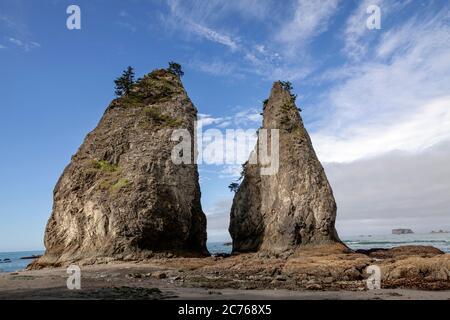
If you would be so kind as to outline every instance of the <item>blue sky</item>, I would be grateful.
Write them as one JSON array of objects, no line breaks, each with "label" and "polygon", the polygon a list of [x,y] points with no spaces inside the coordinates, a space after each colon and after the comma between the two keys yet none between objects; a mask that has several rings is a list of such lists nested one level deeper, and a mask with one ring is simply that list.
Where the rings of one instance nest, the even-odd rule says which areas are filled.
[{"label": "blue sky", "polygon": [[[267,98],[273,80],[289,80],[293,83],[304,121],[320,159],[324,164],[338,202],[338,230],[343,235],[389,232],[394,227],[411,227],[424,232],[441,227],[450,228],[450,170],[446,160],[450,157],[450,21],[448,1],[317,0],[265,1],[250,0],[228,1],[135,0],[125,1],[1,0],[0,5],[0,89],[1,98],[0,139],[2,154],[0,158],[0,251],[38,249],[43,247],[42,241],[45,224],[51,212],[53,186],[87,133],[95,127],[114,94],[112,81],[128,65],[134,66],[138,76],[167,65],[168,60],[180,61],[185,71],[183,83],[202,117],[205,128],[257,128],[260,124],[261,101]],[[202,204],[208,216],[210,240],[227,239],[227,222],[232,195],[226,187],[236,176],[240,166],[200,165]],[[66,9],[71,3],[81,7],[82,30],[68,30]],[[381,8],[381,30],[370,30],[366,27],[367,7],[374,4]]]}]

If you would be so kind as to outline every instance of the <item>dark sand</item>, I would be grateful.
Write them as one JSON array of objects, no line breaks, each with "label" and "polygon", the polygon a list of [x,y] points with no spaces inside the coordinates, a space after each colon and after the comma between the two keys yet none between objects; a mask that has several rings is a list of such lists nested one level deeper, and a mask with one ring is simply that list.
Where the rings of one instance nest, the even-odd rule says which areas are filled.
[{"label": "dark sand", "polygon": [[397,300],[409,300],[426,299],[450,300],[450,290],[436,291],[413,290],[407,289],[385,289],[368,291],[362,287],[354,290],[320,291],[306,290],[262,289],[250,290],[222,288],[195,287],[178,276],[170,276],[170,270],[162,275],[155,264],[141,263],[113,263],[101,265],[81,266],[81,290],[68,290],[66,284],[68,276],[65,268],[49,269],[0,274],[0,299],[182,299],[205,300],[209,299],[230,300],[265,299],[273,300],[280,299],[287,300],[291,299],[308,300],[332,299]]}]

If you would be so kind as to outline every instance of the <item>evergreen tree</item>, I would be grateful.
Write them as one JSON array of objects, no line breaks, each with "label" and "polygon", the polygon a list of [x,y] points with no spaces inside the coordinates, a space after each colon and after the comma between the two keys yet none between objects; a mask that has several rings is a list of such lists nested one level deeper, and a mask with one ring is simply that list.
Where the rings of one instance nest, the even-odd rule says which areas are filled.
[{"label": "evergreen tree", "polygon": [[169,66],[168,71],[180,77],[180,78],[184,75],[184,71],[183,73],[181,65],[175,62],[171,61],[170,63],[169,61]]},{"label": "evergreen tree", "polygon": [[238,183],[234,182],[232,183],[227,187],[229,188],[231,192],[235,192],[235,194],[238,190],[240,185]]},{"label": "evergreen tree", "polygon": [[115,94],[119,97],[129,94],[135,82],[134,81],[134,71],[133,67],[129,66],[124,72],[123,70],[122,76],[118,77],[115,81],[114,79],[115,87]]},{"label": "evergreen tree", "polygon": [[281,85],[283,89],[289,92],[291,97],[294,103],[296,101],[297,95],[292,93],[293,87],[291,82],[287,81],[281,81]]},{"label": "evergreen tree", "polygon": [[283,89],[289,91],[289,93],[292,89],[293,91],[293,87],[291,82],[287,81],[281,81],[281,85]]}]

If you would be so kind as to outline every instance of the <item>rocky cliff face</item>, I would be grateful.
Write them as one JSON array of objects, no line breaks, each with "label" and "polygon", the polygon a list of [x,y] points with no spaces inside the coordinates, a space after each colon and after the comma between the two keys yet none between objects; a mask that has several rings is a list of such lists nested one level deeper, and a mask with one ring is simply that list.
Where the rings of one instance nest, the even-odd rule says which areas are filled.
[{"label": "rocky cliff face", "polygon": [[59,180],[55,188],[53,212],[48,222],[45,234],[46,253],[35,265],[57,265],[72,261],[107,258],[120,259],[142,259],[156,252],[168,252],[184,255],[206,255],[206,219],[201,207],[197,166],[193,164],[175,165],[171,159],[172,147],[179,142],[171,142],[171,135],[174,128],[185,128],[193,135],[197,111],[187,95],[179,78],[165,70],[157,70],[146,76],[140,81],[129,95],[115,100],[110,104],[97,127],[88,135]]},{"label": "rocky cliff face", "polygon": [[335,229],[336,205],[331,188],[327,180],[324,170],[315,153],[309,136],[304,127],[299,112],[289,91],[281,82],[275,82],[269,99],[265,104],[263,116],[263,129],[279,129],[279,168],[277,174],[267,175],[262,174],[263,165],[259,164],[246,164],[244,168],[244,179],[233,201],[229,231],[233,239],[233,252],[261,251],[271,254],[282,254],[291,252],[303,245],[312,244],[322,244],[340,242]]}]

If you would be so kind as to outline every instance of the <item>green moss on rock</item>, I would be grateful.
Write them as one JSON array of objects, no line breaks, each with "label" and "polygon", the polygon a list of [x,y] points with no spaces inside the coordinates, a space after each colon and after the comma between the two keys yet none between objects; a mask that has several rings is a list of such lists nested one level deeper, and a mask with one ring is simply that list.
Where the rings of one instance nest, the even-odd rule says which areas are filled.
[{"label": "green moss on rock", "polygon": [[118,191],[123,188],[129,185],[130,183],[130,181],[124,178],[120,178],[116,183],[111,186],[112,191]]},{"label": "green moss on rock", "polygon": [[169,127],[174,128],[179,127],[182,125],[183,121],[171,117],[171,116],[161,113],[158,109],[150,107],[146,107],[144,110],[147,119],[148,119],[153,122],[159,126]]},{"label": "green moss on rock", "polygon": [[107,173],[112,173],[118,171],[119,168],[118,165],[113,164],[105,160],[93,160],[94,168]]}]

